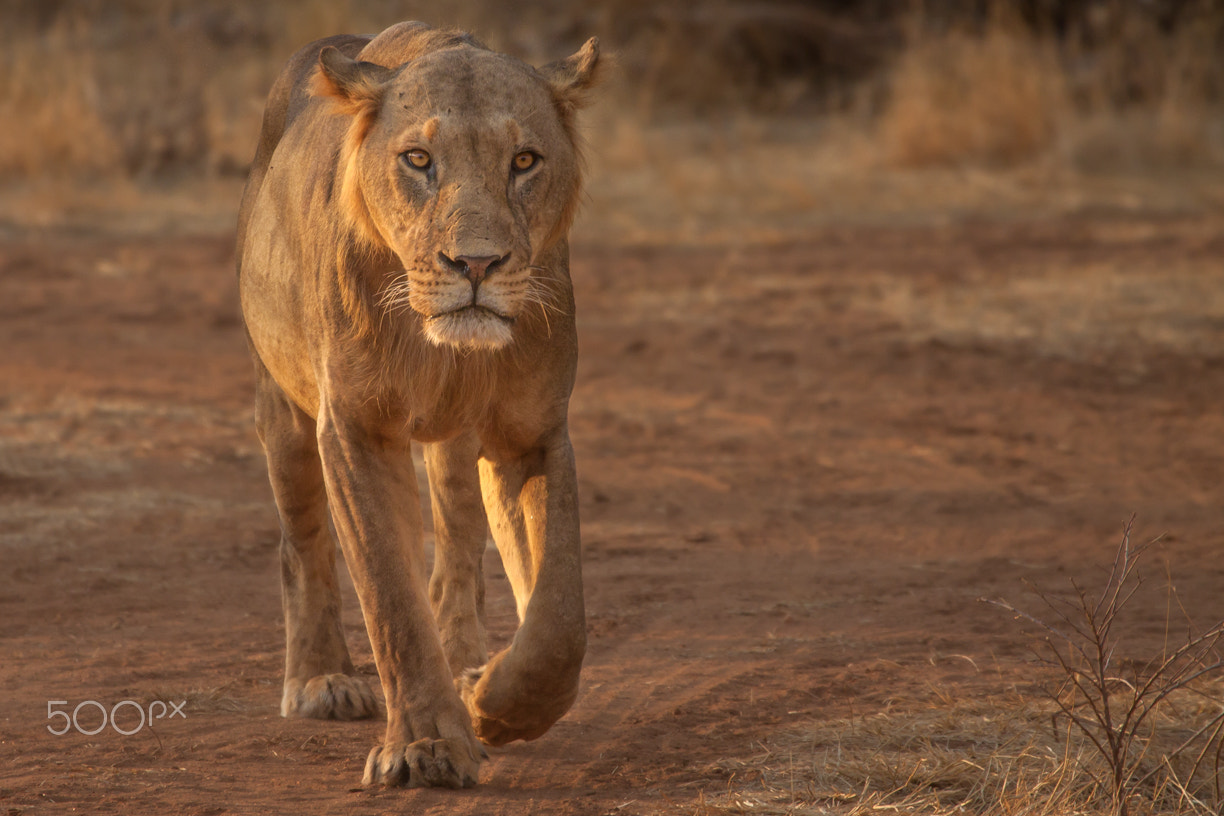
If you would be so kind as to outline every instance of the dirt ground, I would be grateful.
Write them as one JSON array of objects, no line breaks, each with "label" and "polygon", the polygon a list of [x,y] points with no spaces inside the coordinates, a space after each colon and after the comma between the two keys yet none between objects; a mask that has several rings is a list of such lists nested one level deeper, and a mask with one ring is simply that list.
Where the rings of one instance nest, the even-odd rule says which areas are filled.
[{"label": "dirt ground", "polygon": [[[1032,603],[1023,582],[1059,591],[1073,576],[1091,585],[1135,513],[1136,540],[1166,535],[1160,550],[1191,615],[1202,622],[1224,618],[1224,223],[1218,216],[1103,213],[936,225],[824,225],[801,238],[768,243],[575,247],[574,265],[583,355],[570,418],[580,472],[590,646],[575,708],[544,739],[491,750],[478,788],[468,791],[361,791],[362,767],[380,722],[287,721],[278,716],[283,628],[279,608],[278,527],[252,422],[252,373],[236,308],[231,233],[153,238],[10,230],[0,239],[0,813],[58,814],[691,814],[701,797],[751,783],[723,762],[758,753],[774,734],[832,718],[971,695],[1036,694],[1029,634],[980,596]],[[182,714],[139,728],[135,705],[117,709],[119,733],[53,735],[81,702],[184,702]],[[504,644],[514,626],[513,603],[494,549],[488,550],[490,632]],[[344,611],[356,662],[374,672],[352,590]],[[1134,624],[1140,647],[1163,633],[1163,600]],[[80,731],[101,723],[98,705],[78,711]]]}]

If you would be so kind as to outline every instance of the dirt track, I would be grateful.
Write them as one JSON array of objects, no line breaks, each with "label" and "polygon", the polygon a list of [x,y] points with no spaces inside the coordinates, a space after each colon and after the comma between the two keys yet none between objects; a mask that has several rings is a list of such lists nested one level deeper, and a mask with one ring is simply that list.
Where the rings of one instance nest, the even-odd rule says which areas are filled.
[{"label": "dirt track", "polygon": [[[699,795],[741,784],[717,764],[804,722],[1028,685],[1035,677],[1024,633],[978,596],[1025,597],[1021,579],[1060,589],[1071,574],[1092,582],[1133,511],[1140,539],[1166,532],[1172,572],[1196,619],[1224,618],[1224,410],[1224,231],[1217,219],[1106,217],[1052,223],[970,224],[946,228],[828,228],[787,246],[577,250],[575,260],[583,358],[572,408],[572,432],[579,460],[590,637],[581,700],[543,740],[494,750],[475,791],[361,791],[356,783],[381,724],[287,721],[277,717],[282,651],[274,511],[251,421],[252,379],[236,311],[230,237],[123,239],[57,234],[0,243],[0,542],[5,564],[0,597],[0,809],[12,813],[546,813],[690,812]],[[48,701],[186,702],[185,715],[129,735],[48,734]],[[490,623],[495,642],[510,637],[515,611],[494,550],[489,552]],[[351,591],[345,613],[356,662],[374,672]],[[1162,607],[1139,627],[1140,637],[1162,632]],[[101,718],[88,706],[79,717],[90,731]]]}]

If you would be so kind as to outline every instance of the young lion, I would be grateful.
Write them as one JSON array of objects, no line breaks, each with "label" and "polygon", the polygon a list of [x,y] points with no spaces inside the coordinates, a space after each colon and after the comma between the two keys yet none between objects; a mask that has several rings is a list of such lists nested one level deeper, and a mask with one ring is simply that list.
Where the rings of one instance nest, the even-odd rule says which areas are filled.
[{"label": "young lion", "polygon": [[[537,738],[568,710],[576,697],[585,639],[575,468],[567,427],[567,407],[576,369],[576,340],[567,237],[582,184],[574,119],[600,63],[594,38],[571,57],[538,70],[483,47],[467,36],[404,22],[373,37],[339,36],[315,42],[294,55],[272,89],[239,220],[237,249],[242,307],[257,375],[257,422],[283,531],[280,548],[287,649],[281,715],[344,719],[374,716],[379,708],[369,687],[355,675],[342,630],[330,519],[355,584],[386,699],[387,734],[367,759],[364,784],[464,787],[477,783],[482,746]],[[510,647],[488,658],[483,618],[482,555],[490,526],[515,594],[520,624]],[[437,553],[427,586],[417,481],[410,451],[411,441],[422,443],[432,496]]]}]

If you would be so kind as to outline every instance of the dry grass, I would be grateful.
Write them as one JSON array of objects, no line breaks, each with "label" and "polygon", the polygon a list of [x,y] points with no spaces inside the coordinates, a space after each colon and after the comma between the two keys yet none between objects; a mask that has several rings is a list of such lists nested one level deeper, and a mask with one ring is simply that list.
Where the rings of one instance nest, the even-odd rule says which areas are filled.
[{"label": "dry grass", "polygon": [[[936,707],[903,704],[889,712],[795,728],[762,744],[756,756],[720,764],[730,779],[726,792],[703,796],[695,806],[670,810],[704,816],[719,814],[763,814],[767,816],[856,816],[872,813],[930,814],[989,814],[993,816],[1103,816],[1114,813],[1105,761],[1084,737],[1057,719],[1054,703],[1018,695],[989,699],[945,699]],[[1181,693],[1161,712],[1148,765],[1158,762],[1159,750],[1173,750],[1185,733],[1220,715],[1224,681]],[[1182,790],[1171,778],[1136,789],[1130,803],[1133,812],[1162,815],[1214,813],[1210,806]]]},{"label": "dry grass", "polygon": [[619,55],[620,70],[585,119],[593,156],[587,238],[620,242],[739,242],[793,240],[822,220],[911,219],[933,213],[1067,212],[1089,207],[1185,210],[1224,207],[1224,68],[1214,57],[1223,39],[1224,13],[1207,7],[1167,30],[1154,26],[1138,6],[1120,3],[1098,28],[1055,35],[1001,12],[985,18],[872,17],[779,0],[764,3],[606,0],[585,4],[554,0],[519,9],[485,0],[417,2],[408,12],[393,0],[279,0],[255,5],[232,0],[86,0],[37,4],[0,0],[0,180],[0,224],[150,231],[229,228],[255,141],[267,89],[287,56],[303,42],[337,31],[376,31],[409,13],[437,24],[470,28],[491,45],[538,63],[564,55],[593,32]]},{"label": "dry grass", "polygon": [[1207,219],[1200,228],[1126,222],[1091,230],[1089,237],[1097,247],[1110,248],[1113,255],[1097,258],[1092,263],[1039,264],[1022,256],[985,261],[970,257],[960,262],[970,283],[957,287],[923,285],[921,281],[897,281],[880,293],[876,306],[899,323],[913,343],[935,340],[955,347],[1024,347],[1041,356],[1076,360],[1130,362],[1135,365],[1154,353],[1211,356],[1224,340],[1224,270],[1210,253],[1184,254],[1174,258],[1150,247],[1160,236],[1174,230],[1206,242],[1223,226],[1218,219]]},{"label": "dry grass", "polygon": [[271,4],[262,20],[249,6],[226,0],[202,3],[125,0],[113,3],[91,2],[48,4],[45,14],[31,13],[28,3],[10,2],[0,43],[0,114],[7,126],[0,130],[0,175],[21,178],[147,178],[159,174],[246,171],[258,130],[264,98],[280,64],[298,44],[359,21],[359,15],[341,13],[347,4],[315,2]]},{"label": "dry grass", "polygon": [[1033,160],[1060,162],[1089,170],[1219,164],[1224,158],[1223,66],[1218,56],[1224,37],[1224,10],[1207,3],[1186,4],[1182,14],[1163,25],[1152,10],[1129,4],[1103,4],[1058,37],[1051,28],[1022,21],[1011,4],[995,3],[984,23],[968,17],[943,26],[919,16],[910,20],[907,42],[883,80],[883,109],[872,123],[882,161],[906,167],[942,164],[1012,165]]},{"label": "dry grass", "polygon": [[120,160],[119,146],[103,121],[96,79],[96,53],[88,28],[80,19],[58,19],[37,39],[14,38],[4,43],[0,65],[0,119],[7,124],[0,130],[0,175],[27,176],[64,172],[75,174],[110,173]]},{"label": "dry grass", "polygon": [[[1200,679],[1218,677],[1224,664],[1218,648],[1224,636],[1224,621],[1201,631],[1188,620],[1170,580],[1166,608],[1166,638],[1160,653],[1145,660],[1123,660],[1131,608],[1145,583],[1139,564],[1159,539],[1137,546],[1131,544],[1133,517],[1126,526],[1104,586],[1095,594],[1072,580],[1071,598],[1038,591],[1045,609],[1036,614],[1021,610],[1002,600],[990,601],[1036,627],[1043,637],[1043,656],[1057,671],[1061,685],[1049,695],[1058,708],[1056,720],[1065,720],[1077,734],[1087,739],[1108,771],[1091,775],[1104,783],[1111,795],[1110,813],[1127,816],[1150,783],[1160,792],[1172,787],[1183,801],[1216,812],[1221,804],[1221,762],[1224,713],[1218,697],[1198,687]],[[1178,735],[1172,744],[1162,745],[1160,719],[1172,698],[1190,695],[1216,712],[1201,722],[1185,723],[1175,716]]]},{"label": "dry grass", "polygon": [[1166,639],[1157,654],[1145,660],[1125,657],[1136,653],[1134,611],[1147,596],[1139,563],[1156,542],[1133,547],[1130,541],[1133,519],[1126,527],[1103,586],[1094,593],[1073,581],[1069,598],[1037,590],[1045,618],[1020,610],[1005,601],[990,601],[1036,629],[1045,668],[1031,673],[1047,690],[1044,697],[1016,691],[993,697],[957,690],[933,690],[928,701],[895,700],[886,712],[794,728],[762,745],[757,756],[720,764],[729,781],[726,793],[701,798],[693,812],[701,816],[742,813],[852,816],[881,812],[1007,816],[1098,816],[1219,814],[1224,804],[1224,685],[1218,648],[1224,635],[1224,621],[1201,632],[1188,621],[1171,585],[1166,589]]},{"label": "dry grass", "polygon": [[[806,123],[811,137],[832,123],[852,121],[857,163],[908,167],[948,164],[995,165],[1040,160],[1087,165],[1218,162],[1222,156],[1221,110],[1224,70],[1216,56],[1224,39],[1224,12],[1202,3],[1163,28],[1139,5],[1120,4],[1060,36],[1006,12],[1013,4],[998,3],[985,21],[966,15],[947,20],[918,16],[878,19],[785,2],[702,4],[604,0],[593,5],[555,0],[517,11],[486,0],[454,4],[426,0],[413,6],[412,15],[438,23],[470,28],[492,44],[538,62],[568,53],[586,34],[597,33],[621,55],[622,81],[608,91],[618,121],[638,130],[694,118],[713,131],[766,112]],[[87,0],[33,5],[19,0],[0,0],[6,22],[0,42],[0,177],[145,177],[169,172],[242,173],[250,159],[266,91],[287,54],[306,41],[337,31],[375,31],[403,17],[405,9],[390,0],[283,0],[255,5],[229,0]],[[624,138],[623,129],[595,143],[601,150]]]},{"label": "dry grass", "polygon": [[876,135],[883,160],[903,166],[921,166],[937,163],[971,163],[1010,164],[1050,152],[1071,109],[1068,86],[1053,42],[1036,37],[1029,30],[1000,12],[996,14],[982,32],[958,28],[931,36],[919,25],[888,76],[888,102],[878,122]]}]

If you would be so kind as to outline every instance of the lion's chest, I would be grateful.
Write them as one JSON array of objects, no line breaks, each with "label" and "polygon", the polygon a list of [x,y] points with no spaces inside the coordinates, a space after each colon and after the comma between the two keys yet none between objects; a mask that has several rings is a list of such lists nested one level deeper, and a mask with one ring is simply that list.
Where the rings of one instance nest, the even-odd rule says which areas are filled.
[{"label": "lion's chest", "polygon": [[467,431],[476,429],[487,423],[496,393],[498,379],[494,370],[471,365],[471,361],[453,360],[448,353],[444,361],[417,361],[404,367],[401,373],[378,400],[389,420],[389,425],[398,429],[399,433],[419,442],[434,442],[452,438]]},{"label": "lion's chest", "polygon": [[427,416],[412,416],[407,426],[407,433],[410,439],[417,442],[428,443],[442,441],[452,438],[466,431],[474,429],[481,423],[475,417],[462,421],[457,421],[455,417],[437,416]]}]

